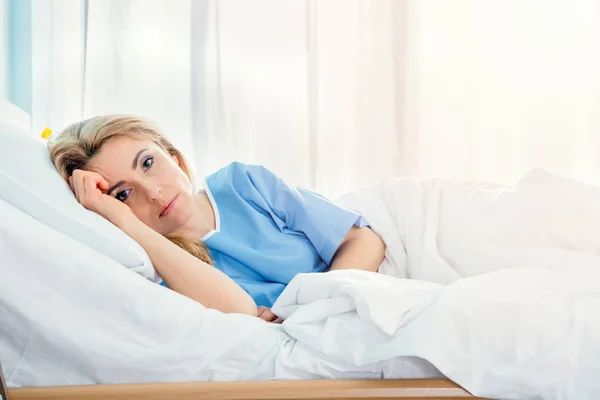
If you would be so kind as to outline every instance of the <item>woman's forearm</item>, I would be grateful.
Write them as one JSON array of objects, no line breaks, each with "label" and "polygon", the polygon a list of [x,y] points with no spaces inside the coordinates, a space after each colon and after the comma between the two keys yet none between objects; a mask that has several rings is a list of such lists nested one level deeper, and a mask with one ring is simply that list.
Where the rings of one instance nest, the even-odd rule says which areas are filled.
[{"label": "woman's forearm", "polygon": [[121,229],[140,244],[148,254],[154,266],[169,288],[206,306],[227,313],[242,313],[257,316],[257,307],[251,296],[247,293],[230,278],[219,270],[193,256],[147,226],[136,218],[130,218],[118,224]]},{"label": "woman's forearm", "polygon": [[382,240],[369,228],[361,228],[353,227],[337,251],[330,266],[330,270],[357,269],[376,272],[384,259],[386,246]]}]

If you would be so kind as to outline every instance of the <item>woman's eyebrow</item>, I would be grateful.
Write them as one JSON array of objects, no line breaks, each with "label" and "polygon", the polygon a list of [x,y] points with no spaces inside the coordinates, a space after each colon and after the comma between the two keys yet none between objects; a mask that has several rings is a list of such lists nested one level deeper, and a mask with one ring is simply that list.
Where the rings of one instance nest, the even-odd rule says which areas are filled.
[{"label": "woman's eyebrow", "polygon": [[140,155],[145,151],[149,149],[147,148],[140,150],[135,156],[132,163],[132,169],[134,169],[135,170],[138,163],[138,162]]},{"label": "woman's eyebrow", "polygon": [[107,195],[111,195],[111,194],[114,190],[126,182],[122,180],[117,183],[109,188],[107,192]]}]

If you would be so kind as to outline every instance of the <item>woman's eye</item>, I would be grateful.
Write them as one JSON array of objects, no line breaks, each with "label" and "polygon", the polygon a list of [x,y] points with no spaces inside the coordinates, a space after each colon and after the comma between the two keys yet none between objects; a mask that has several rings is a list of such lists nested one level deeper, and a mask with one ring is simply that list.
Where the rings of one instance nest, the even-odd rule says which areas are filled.
[{"label": "woman's eye", "polygon": [[150,157],[144,161],[143,165],[143,169],[146,170],[150,168],[153,164],[153,157]]},{"label": "woman's eye", "polygon": [[130,190],[125,190],[118,192],[115,197],[117,198],[116,199],[123,202],[124,201],[128,198]]}]

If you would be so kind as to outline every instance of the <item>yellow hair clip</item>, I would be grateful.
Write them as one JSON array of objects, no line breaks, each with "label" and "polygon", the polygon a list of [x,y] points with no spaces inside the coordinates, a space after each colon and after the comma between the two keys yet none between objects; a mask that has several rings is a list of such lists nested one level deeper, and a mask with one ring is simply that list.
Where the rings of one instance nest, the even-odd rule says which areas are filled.
[{"label": "yellow hair clip", "polygon": [[52,132],[52,130],[50,128],[46,127],[43,131],[41,135],[41,138],[46,139],[46,140],[51,136]]}]

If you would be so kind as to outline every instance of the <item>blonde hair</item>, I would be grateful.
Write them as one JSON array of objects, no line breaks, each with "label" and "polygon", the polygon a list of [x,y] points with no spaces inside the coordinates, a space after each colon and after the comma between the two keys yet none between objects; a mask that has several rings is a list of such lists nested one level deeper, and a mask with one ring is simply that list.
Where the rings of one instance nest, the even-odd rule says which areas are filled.
[{"label": "blonde hair", "polygon": [[[182,153],[171,143],[157,126],[150,121],[142,118],[128,115],[111,114],[98,116],[69,125],[62,132],[51,136],[48,145],[50,156],[56,168],[66,181],[76,169],[84,169],[89,160],[93,158],[108,141],[116,137],[126,137],[138,140],[143,139],[152,141],[160,147],[167,153],[177,158],[180,167],[193,184],[194,181],[190,167]],[[175,244],[206,263],[212,265],[212,261],[208,250],[201,240],[177,236],[167,235],[166,237]]]}]

